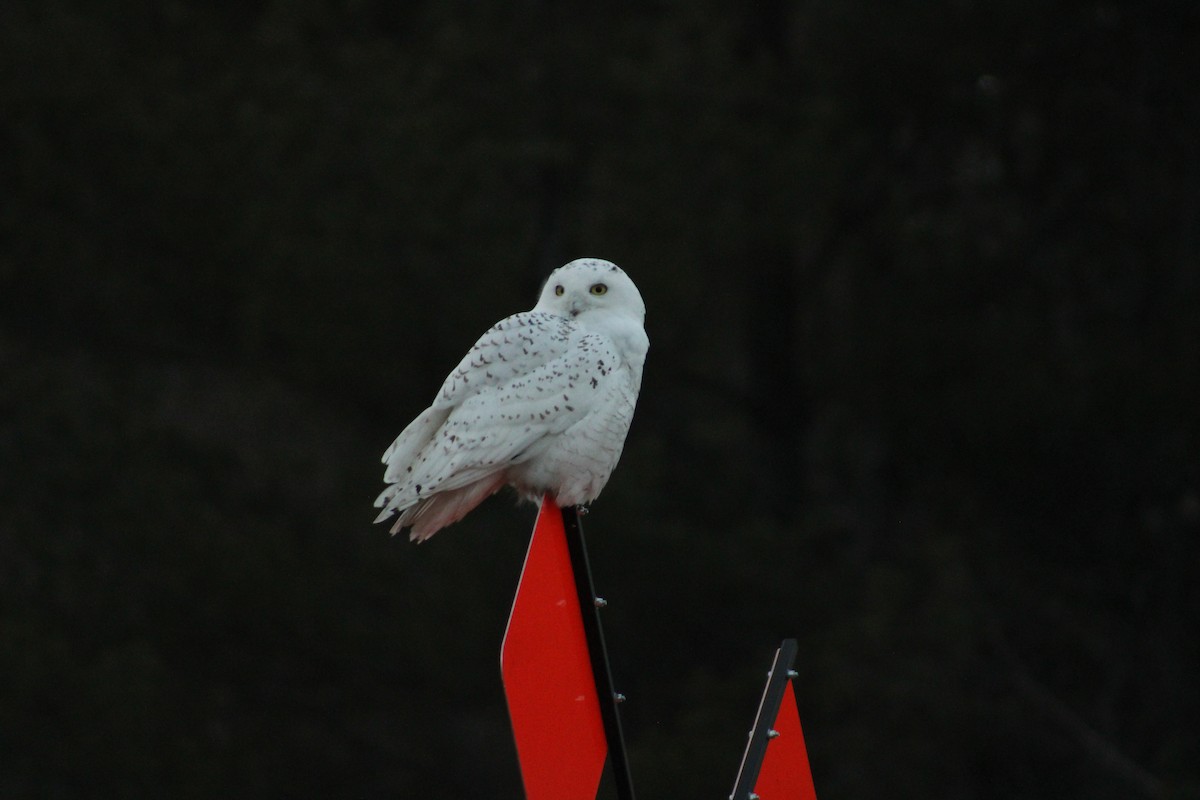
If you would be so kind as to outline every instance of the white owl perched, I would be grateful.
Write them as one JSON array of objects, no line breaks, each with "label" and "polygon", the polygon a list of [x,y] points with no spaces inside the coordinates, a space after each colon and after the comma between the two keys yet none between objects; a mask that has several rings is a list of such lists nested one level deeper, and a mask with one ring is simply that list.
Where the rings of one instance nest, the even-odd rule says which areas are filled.
[{"label": "white owl perched", "polygon": [[381,510],[376,523],[397,514],[391,533],[411,526],[410,540],[419,542],[457,521],[506,484],[534,502],[549,492],[563,508],[589,502],[598,497],[618,461],[633,416],[649,342],[644,329],[645,305],[635,285],[618,266],[600,259],[577,259],[552,272],[534,309],[503,319],[484,334],[445,381],[433,404],[410,423],[384,453],[385,481],[390,484],[374,502]]}]

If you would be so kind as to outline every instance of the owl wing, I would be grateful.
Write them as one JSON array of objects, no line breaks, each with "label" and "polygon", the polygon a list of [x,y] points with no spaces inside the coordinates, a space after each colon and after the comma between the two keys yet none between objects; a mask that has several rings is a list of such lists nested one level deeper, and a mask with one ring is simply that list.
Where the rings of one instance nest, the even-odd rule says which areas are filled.
[{"label": "owl wing", "polygon": [[604,365],[615,363],[618,358],[608,338],[598,334],[577,332],[556,357],[501,384],[486,387],[468,397],[450,413],[437,436],[444,446],[443,451],[459,475],[441,484],[452,488],[479,476],[470,474],[476,470],[488,472],[524,462],[540,453],[540,445],[584,420],[609,393],[606,385],[612,370]]},{"label": "owl wing", "polygon": [[552,419],[556,415],[576,413],[565,409],[569,402],[555,399],[559,389],[569,383],[570,350],[583,338],[577,325],[569,319],[545,312],[523,312],[500,321],[480,338],[445,381],[431,407],[422,413],[401,433],[384,454],[385,481],[391,484],[376,500],[376,507],[384,507],[381,519],[396,510],[403,509],[434,493],[458,488],[503,469],[537,439],[571,423],[566,419]]},{"label": "owl wing", "polygon": [[522,312],[501,320],[481,336],[446,379],[432,405],[409,424],[385,451],[381,460],[388,466],[384,476],[385,482],[392,483],[404,480],[421,451],[430,441],[455,408],[470,397],[489,387],[496,386],[532,370],[564,353],[576,325],[568,319],[544,312]]}]

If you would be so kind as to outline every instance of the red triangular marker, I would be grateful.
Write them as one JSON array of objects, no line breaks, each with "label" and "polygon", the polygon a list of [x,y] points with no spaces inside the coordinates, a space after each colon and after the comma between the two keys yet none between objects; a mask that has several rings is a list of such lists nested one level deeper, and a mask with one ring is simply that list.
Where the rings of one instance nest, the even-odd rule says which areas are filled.
[{"label": "red triangular marker", "polygon": [[552,499],[544,497],[529,547],[501,651],[501,670],[527,800],[595,800],[608,750],[561,513]]},{"label": "red triangular marker", "polygon": [[763,800],[817,800],[792,684],[789,680],[776,718],[772,727],[779,735],[769,741],[754,791]]}]

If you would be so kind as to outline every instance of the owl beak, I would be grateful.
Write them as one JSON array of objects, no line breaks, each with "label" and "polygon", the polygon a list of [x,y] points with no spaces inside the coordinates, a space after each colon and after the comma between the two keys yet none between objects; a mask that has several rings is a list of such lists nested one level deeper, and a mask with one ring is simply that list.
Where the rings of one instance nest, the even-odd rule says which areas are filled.
[{"label": "owl beak", "polygon": [[578,298],[572,300],[569,307],[570,315],[572,318],[577,317],[581,310],[581,304]]}]

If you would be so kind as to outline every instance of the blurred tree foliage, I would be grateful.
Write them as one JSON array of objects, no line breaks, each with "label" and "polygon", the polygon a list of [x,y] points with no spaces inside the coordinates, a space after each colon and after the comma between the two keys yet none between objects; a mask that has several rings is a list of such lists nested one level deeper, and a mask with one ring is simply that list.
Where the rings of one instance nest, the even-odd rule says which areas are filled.
[{"label": "blurred tree foliage", "polygon": [[2,797],[520,797],[495,658],[533,514],[497,500],[419,550],[370,528],[382,447],[427,401],[462,351],[497,317],[529,306],[545,271],[577,255],[602,255],[626,266],[647,298],[652,348],[641,405],[621,467],[588,523],[609,627],[639,790],[648,798],[721,796],[731,784],[771,650],[783,635],[800,638],[800,707],[822,797],[1200,797],[1200,589],[1200,104],[1194,48],[1200,12],[1187,2],[620,2],[581,8],[537,0],[497,3],[48,1],[9,3],[0,14],[0,789]]}]

